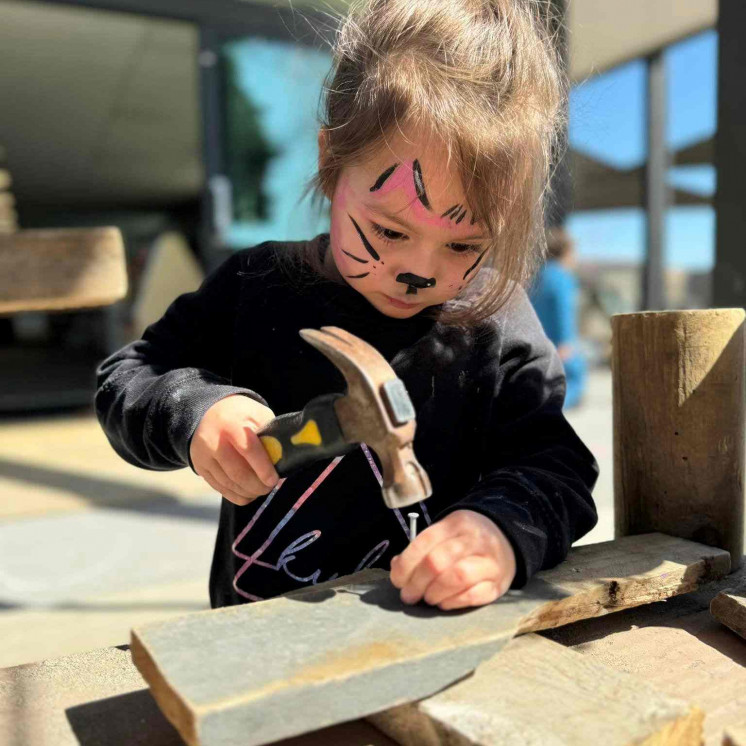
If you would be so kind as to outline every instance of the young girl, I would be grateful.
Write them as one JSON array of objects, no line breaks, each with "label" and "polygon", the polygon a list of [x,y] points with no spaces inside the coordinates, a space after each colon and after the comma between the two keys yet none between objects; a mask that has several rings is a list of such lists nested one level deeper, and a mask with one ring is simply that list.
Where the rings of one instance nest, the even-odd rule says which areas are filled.
[{"label": "young girl", "polygon": [[[213,607],[259,600],[370,567],[388,568],[405,604],[423,601],[447,609],[486,604],[564,559],[572,542],[591,529],[597,518],[590,493],[598,472],[594,460],[563,417],[564,376],[556,351],[546,337],[522,290],[541,256],[542,205],[564,88],[552,45],[534,0],[370,0],[341,27],[327,93],[316,185],[331,202],[331,231],[306,242],[270,242],[236,253],[194,292],[180,297],[142,337],[101,364],[96,405],[99,418],[115,450],[129,462],[151,470],[190,467],[223,497],[209,588]],[[432,480],[433,496],[417,508],[427,527],[410,543],[406,519],[383,504],[377,458],[364,444],[342,458],[318,463],[280,481],[255,432],[276,415],[299,410],[318,394],[344,391],[344,379],[332,364],[299,338],[299,329],[340,326],[377,347],[406,384],[417,413],[416,454]]]}]

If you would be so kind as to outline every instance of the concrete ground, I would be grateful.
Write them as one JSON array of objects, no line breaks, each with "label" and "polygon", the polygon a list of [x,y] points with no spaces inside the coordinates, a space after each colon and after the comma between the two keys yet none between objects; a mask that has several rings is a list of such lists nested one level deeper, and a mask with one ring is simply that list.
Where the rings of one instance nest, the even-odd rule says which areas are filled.
[{"label": "concrete ground", "polygon": [[[209,607],[207,583],[218,513],[219,496],[188,469],[172,472],[150,472],[130,466],[113,452],[91,413],[0,419],[0,640],[0,668],[129,642],[129,629],[139,624]],[[607,369],[593,372],[584,405],[568,414],[570,421],[598,459],[602,472],[595,492],[600,524],[579,544],[613,539],[611,377]]]}]

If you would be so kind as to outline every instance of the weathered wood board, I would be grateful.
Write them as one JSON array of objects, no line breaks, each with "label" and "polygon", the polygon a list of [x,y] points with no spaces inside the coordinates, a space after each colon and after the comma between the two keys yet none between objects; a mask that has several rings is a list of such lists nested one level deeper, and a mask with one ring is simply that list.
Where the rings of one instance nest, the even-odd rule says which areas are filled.
[{"label": "weathered wood board", "polygon": [[737,591],[733,590],[728,590],[720,593],[711,601],[710,610],[713,616],[719,621],[741,636],[746,639],[746,589]]},{"label": "weathered wood board", "polygon": [[544,629],[688,592],[729,572],[728,552],[654,533],[573,549],[567,562],[534,578],[523,591],[512,591],[493,605],[457,612],[443,612],[425,605],[405,606],[383,570],[370,571],[265,602],[192,614],[176,620],[142,626],[132,632],[132,656],[163,712],[189,744],[262,744],[428,697],[465,676],[503,647],[517,633]]},{"label": "weathered wood board", "polygon": [[369,716],[368,720],[403,746],[527,746],[631,746],[635,744],[654,744],[658,746],[701,746],[704,713],[695,707],[662,694],[649,684],[596,662],[590,658],[536,634],[528,634],[510,641],[503,650],[477,668],[474,675],[423,701],[408,704]]},{"label": "weathered wood board", "polygon": [[110,304],[124,297],[127,291],[127,279],[124,250],[121,233],[117,227],[85,229],[25,230],[0,236],[0,314],[39,310],[60,310],[101,306]]},{"label": "weathered wood board", "polygon": [[647,681],[667,696],[690,702],[706,713],[704,724],[704,746],[722,746],[724,729],[730,730],[743,724],[746,716],[746,646],[741,638],[734,634],[710,614],[710,602],[720,591],[743,586],[746,581],[746,566],[742,563],[739,571],[692,593],[657,603],[629,609],[602,619],[591,619],[548,631],[542,634],[609,667],[630,673],[640,680]]}]

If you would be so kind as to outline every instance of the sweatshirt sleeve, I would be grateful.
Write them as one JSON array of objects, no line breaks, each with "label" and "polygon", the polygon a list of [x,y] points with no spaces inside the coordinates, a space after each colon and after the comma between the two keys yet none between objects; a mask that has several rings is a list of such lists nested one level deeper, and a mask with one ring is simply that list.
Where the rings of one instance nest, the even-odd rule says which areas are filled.
[{"label": "sweatshirt sleeve", "polygon": [[565,381],[561,363],[554,347],[547,338],[524,292],[520,290],[515,294],[498,323],[502,333],[490,333],[483,375],[493,388],[493,395],[482,452],[482,476],[461,501],[450,506],[438,518],[459,509],[474,510],[492,519],[507,536],[516,553],[517,571],[512,587],[520,588],[538,571],[552,567],[564,560],[572,543],[592,529],[598,520],[591,492],[598,476],[597,462],[568,423],[562,412],[565,390]]},{"label": "sweatshirt sleeve", "polygon": [[129,463],[152,470],[170,470],[192,465],[189,459],[189,447],[192,436],[205,412],[216,402],[232,394],[244,394],[266,404],[260,396],[250,390],[231,385],[231,360],[233,340],[234,314],[238,297],[242,254],[234,255],[207,277],[197,291],[180,296],[170,306],[162,318],[147,328],[142,337],[106,359],[97,370],[96,414],[114,450]]}]

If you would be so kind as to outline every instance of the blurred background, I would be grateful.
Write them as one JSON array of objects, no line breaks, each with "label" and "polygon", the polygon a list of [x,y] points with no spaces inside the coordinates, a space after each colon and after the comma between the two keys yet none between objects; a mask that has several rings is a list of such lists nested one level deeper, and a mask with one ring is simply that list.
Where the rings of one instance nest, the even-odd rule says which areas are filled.
[{"label": "blurred background", "polygon": [[[269,239],[307,238],[327,229],[327,214],[312,207],[302,192],[315,167],[319,95],[331,58],[327,47],[346,2],[223,0],[0,0],[0,231],[116,225],[124,235],[130,284],[127,298],[101,310],[19,313],[0,319],[0,668],[128,641],[129,628],[144,621],[207,607],[207,580],[220,498],[188,470],[159,474],[130,467],[113,453],[93,417],[94,368],[105,356],[142,333],[178,294],[191,290],[232,251]],[[567,155],[556,176],[552,223],[562,225],[575,246],[570,270],[578,282],[571,300],[577,348],[588,370],[579,404],[567,415],[598,458],[602,472],[596,494],[601,520],[584,542],[613,538],[611,441],[610,314],[631,310],[742,305],[743,283],[738,172],[746,159],[738,132],[746,118],[742,92],[733,108],[718,108],[718,92],[742,85],[745,63],[734,39],[746,18],[735,1],[688,0],[574,0],[554,4],[565,16],[564,49],[571,82]]]}]

